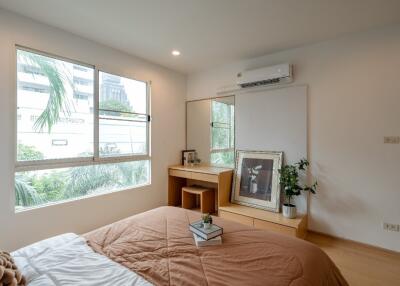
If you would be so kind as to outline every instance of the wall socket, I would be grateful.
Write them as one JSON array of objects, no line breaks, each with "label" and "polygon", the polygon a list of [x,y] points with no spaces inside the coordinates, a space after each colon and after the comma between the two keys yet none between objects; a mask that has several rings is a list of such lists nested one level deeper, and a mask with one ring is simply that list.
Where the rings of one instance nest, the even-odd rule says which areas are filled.
[{"label": "wall socket", "polygon": [[384,139],[384,144],[400,144],[400,136],[385,136]]},{"label": "wall socket", "polygon": [[400,230],[400,225],[398,224],[392,224],[384,222],[383,223],[383,229],[389,231],[399,232]]}]

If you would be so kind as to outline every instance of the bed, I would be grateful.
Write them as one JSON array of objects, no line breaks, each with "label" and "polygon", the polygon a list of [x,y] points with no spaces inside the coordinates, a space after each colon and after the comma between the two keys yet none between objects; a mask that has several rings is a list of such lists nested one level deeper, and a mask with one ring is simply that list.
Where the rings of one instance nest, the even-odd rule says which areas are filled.
[{"label": "bed", "polygon": [[[262,230],[258,230],[247,226],[215,217],[213,222],[224,228],[223,241],[222,245],[197,248],[194,244],[193,237],[188,228],[188,224],[199,219],[201,214],[193,211],[172,207],[160,207],[111,224],[80,236],[68,234],[69,240],[62,236],[53,239],[62,241],[52,241],[45,243],[53,248],[44,256],[59,268],[54,275],[51,263],[39,270],[32,256],[36,258],[47,251],[40,250],[40,243],[20,250],[12,254],[26,276],[28,270],[44,273],[48,270],[53,273],[48,275],[55,285],[107,285],[290,285],[348,285],[337,268],[327,255],[317,247],[305,241]],[[58,252],[63,253],[62,248],[64,248],[64,263],[59,263],[53,256]],[[78,255],[71,254],[70,248],[81,249]],[[82,271],[85,283],[78,282]],[[65,269],[73,259],[73,269]],[[73,275],[75,280],[69,280],[68,275]],[[57,278],[60,271],[62,282]],[[69,245],[71,239],[76,245]],[[41,259],[42,266],[46,259]],[[35,284],[39,285],[54,285],[52,284]],[[86,261],[79,261],[84,257]],[[90,284],[93,279],[96,283]]]}]

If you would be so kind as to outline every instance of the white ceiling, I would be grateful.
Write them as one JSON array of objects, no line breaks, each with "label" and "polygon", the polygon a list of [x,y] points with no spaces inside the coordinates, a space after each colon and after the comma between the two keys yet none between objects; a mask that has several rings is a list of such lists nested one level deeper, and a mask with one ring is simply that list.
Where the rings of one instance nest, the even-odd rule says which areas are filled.
[{"label": "white ceiling", "polygon": [[[347,33],[351,33],[400,22],[400,0],[29,0],[0,0],[0,7],[4,8],[120,50],[185,73],[190,73],[205,69],[232,61],[263,55],[277,51],[337,37]],[[177,48],[182,54],[178,57],[173,57],[170,52]]]}]

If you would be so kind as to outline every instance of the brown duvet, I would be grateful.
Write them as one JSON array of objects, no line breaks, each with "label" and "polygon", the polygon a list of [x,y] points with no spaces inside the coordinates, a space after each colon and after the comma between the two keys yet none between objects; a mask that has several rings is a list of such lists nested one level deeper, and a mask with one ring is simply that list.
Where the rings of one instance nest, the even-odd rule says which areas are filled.
[{"label": "brown duvet", "polygon": [[326,254],[317,247],[308,242],[266,231],[259,230],[215,217],[214,222],[224,228],[223,241],[222,245],[197,248],[194,244],[192,235],[188,228],[188,224],[199,219],[200,213],[173,207],[161,207],[128,218],[93,231],[84,235],[91,247],[98,252],[125,266],[143,277],[155,285],[313,285],[348,285],[336,267]]}]

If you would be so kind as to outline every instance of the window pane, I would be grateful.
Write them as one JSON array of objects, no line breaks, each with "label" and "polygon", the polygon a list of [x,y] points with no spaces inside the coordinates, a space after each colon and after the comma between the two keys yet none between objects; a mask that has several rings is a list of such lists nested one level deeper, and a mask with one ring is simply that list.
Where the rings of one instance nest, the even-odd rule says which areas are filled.
[{"label": "window pane", "polygon": [[213,100],[212,103],[212,121],[216,123],[222,123],[229,124],[230,122],[230,108],[234,105],[226,104],[226,103]]},{"label": "window pane", "polygon": [[212,149],[226,149],[230,148],[230,128],[219,128],[213,127],[212,130]]},{"label": "window pane", "polygon": [[211,116],[212,120],[211,135],[211,151],[210,160],[211,164],[217,166],[234,167],[234,97],[222,97],[211,100]]},{"label": "window pane", "polygon": [[99,105],[100,109],[147,114],[147,84],[144,82],[130,79],[106,73],[100,71],[99,76],[99,96],[100,94]]},{"label": "window pane", "polygon": [[[212,104],[211,109],[212,117],[211,146],[211,150],[220,149],[229,149],[234,147],[234,105],[228,99],[226,103],[223,99],[212,100]],[[216,101],[220,100],[222,101]]]},{"label": "window pane", "polygon": [[147,134],[148,130],[147,113],[147,87],[145,82],[138,81],[102,72],[100,72],[99,77],[100,90],[99,113],[100,118],[99,123],[99,152],[100,156],[137,155],[147,154]]},{"label": "window pane", "polygon": [[136,154],[134,155],[146,154],[147,138],[147,121],[138,122],[140,121],[125,120],[120,116],[120,120],[108,118],[108,119],[100,119],[99,124],[100,131],[99,135],[99,150],[100,156],[108,156],[129,155]]},{"label": "window pane", "polygon": [[33,207],[45,204],[105,193],[135,187],[142,185],[149,184],[150,180],[150,163],[147,161],[141,161],[96,165],[37,171],[21,172],[15,173],[16,210],[22,210],[27,207]]},{"label": "window pane", "polygon": [[17,146],[17,161],[24,161],[46,159],[55,159],[93,156],[93,80],[94,70],[91,68],[21,50],[17,50]]},{"label": "window pane", "polygon": [[231,151],[221,152],[211,153],[211,164],[215,166],[234,167],[234,152],[233,150]]}]

